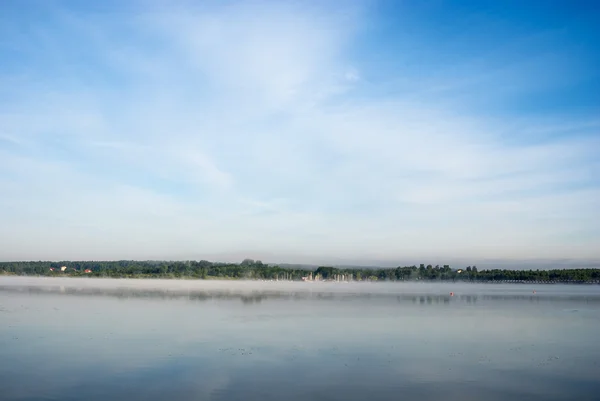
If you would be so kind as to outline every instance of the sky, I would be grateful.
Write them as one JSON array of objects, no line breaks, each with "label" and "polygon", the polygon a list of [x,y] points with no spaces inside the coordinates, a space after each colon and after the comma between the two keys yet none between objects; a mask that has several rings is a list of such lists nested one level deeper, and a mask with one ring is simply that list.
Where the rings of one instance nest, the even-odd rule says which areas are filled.
[{"label": "sky", "polygon": [[593,1],[284,1],[29,1],[0,1],[0,260],[199,259],[238,261],[248,257],[270,262],[317,263],[462,263],[554,261],[582,264],[600,260],[600,7]]}]

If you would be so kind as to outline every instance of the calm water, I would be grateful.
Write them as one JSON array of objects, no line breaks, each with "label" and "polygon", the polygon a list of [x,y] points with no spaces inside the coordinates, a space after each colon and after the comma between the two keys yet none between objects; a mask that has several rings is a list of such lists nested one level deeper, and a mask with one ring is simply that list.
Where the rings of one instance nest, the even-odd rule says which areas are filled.
[{"label": "calm water", "polygon": [[0,400],[433,400],[600,400],[600,286],[568,286],[486,285],[259,283],[145,280],[41,279],[0,277]]}]

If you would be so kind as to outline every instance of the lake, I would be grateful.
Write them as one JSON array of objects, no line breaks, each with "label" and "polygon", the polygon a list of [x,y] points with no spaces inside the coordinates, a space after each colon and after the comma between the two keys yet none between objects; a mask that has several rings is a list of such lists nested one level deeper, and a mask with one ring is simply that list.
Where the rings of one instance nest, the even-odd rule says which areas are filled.
[{"label": "lake", "polygon": [[0,400],[380,400],[512,400],[600,400],[600,286],[457,284],[413,283],[316,283],[162,280],[133,280],[0,277]]}]

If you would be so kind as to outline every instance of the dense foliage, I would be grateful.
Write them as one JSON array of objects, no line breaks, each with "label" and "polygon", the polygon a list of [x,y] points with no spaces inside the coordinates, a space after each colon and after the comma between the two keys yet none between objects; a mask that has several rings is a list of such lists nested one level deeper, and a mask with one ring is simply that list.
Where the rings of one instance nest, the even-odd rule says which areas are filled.
[{"label": "dense foliage", "polygon": [[304,277],[326,280],[385,281],[433,280],[440,281],[519,281],[600,282],[600,269],[513,270],[478,270],[475,266],[462,269],[452,269],[449,265],[439,266],[426,265],[391,268],[350,268],[320,267],[315,270],[306,267],[292,268],[264,264],[260,261],[247,259],[238,264],[228,263],[215,263],[207,261],[118,261],[6,262],[0,263],[0,273],[15,275],[120,277],[159,278],[187,278],[208,279],[212,278],[231,279],[259,279],[300,280]]}]

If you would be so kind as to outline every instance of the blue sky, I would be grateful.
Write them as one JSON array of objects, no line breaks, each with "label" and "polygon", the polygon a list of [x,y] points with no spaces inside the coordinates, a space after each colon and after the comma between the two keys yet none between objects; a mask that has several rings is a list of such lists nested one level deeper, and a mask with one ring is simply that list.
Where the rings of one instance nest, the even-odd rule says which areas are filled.
[{"label": "blue sky", "polygon": [[592,2],[442,1],[270,2],[256,1],[156,2],[19,1],[0,4],[0,242],[0,259],[207,259],[237,260],[247,256],[272,261],[323,263],[376,261],[386,263],[545,259],[596,260],[600,258],[600,57],[598,48],[600,7]]}]

